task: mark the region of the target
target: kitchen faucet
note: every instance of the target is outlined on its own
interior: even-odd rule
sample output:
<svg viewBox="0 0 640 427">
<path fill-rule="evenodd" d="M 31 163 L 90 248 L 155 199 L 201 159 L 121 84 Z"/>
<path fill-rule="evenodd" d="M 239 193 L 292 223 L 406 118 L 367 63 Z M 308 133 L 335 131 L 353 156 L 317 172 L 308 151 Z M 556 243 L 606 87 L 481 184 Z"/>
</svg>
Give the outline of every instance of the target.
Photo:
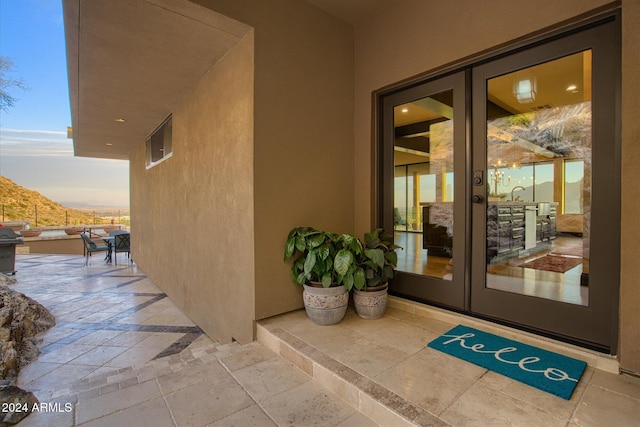
<svg viewBox="0 0 640 427">
<path fill-rule="evenodd" d="M 520 198 L 520 196 L 518 196 L 518 200 L 514 200 L 514 192 L 517 188 L 518 189 L 526 190 L 525 187 L 521 186 L 517 186 L 513 188 L 511 192 L 511 201 L 521 201 Z"/>
</svg>

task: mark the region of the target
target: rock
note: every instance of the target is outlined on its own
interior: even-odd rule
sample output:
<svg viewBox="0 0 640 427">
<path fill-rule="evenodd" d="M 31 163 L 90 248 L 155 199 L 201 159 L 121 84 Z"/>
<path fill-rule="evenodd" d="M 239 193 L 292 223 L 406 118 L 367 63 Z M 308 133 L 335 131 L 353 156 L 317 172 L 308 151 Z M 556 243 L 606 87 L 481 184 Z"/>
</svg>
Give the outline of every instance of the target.
<svg viewBox="0 0 640 427">
<path fill-rule="evenodd" d="M 31 362 L 38 354 L 38 349 L 34 342 L 36 335 L 48 329 L 55 324 L 55 318 L 48 310 L 34 300 L 18 292 L 13 291 L 6 286 L 0 284 L 0 381 L 10 384 L 15 384 L 20 368 Z"/>
<path fill-rule="evenodd" d="M 3 301 L 0 301 L 0 327 L 7 325 L 10 325 L 13 319 L 13 311 L 12 307 L 6 306 L 5 308 Z"/>
<path fill-rule="evenodd" d="M 15 279 L 10 277 L 3 273 L 0 273 L 0 285 L 9 285 L 14 284 L 16 283 Z"/>
<path fill-rule="evenodd" d="M 0 386 L 0 406 L 4 409 L 10 410 L 6 412 L 4 410 L 0 412 L 0 427 L 4 427 L 16 424 L 19 422 L 31 413 L 34 406 L 40 403 L 33 393 L 21 389 L 15 386 Z"/>
<path fill-rule="evenodd" d="M 18 373 L 19 371 L 18 354 L 15 348 L 15 342 L 11 341 L 6 341 L 4 342 L 0 342 L 0 379 L 9 380 L 17 378 Z"/>
</svg>

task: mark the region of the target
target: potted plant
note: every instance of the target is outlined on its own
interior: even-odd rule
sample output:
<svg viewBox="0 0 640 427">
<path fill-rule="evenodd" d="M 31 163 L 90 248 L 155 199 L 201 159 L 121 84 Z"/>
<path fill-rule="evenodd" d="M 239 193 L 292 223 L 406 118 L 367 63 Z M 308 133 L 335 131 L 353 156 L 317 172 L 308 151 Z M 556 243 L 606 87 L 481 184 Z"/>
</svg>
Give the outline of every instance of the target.
<svg viewBox="0 0 640 427">
<path fill-rule="evenodd" d="M 392 236 L 384 233 L 383 229 L 375 229 L 369 233 L 365 234 L 364 248 L 358 260 L 356 268 L 364 270 L 364 283 L 358 281 L 354 283 L 354 306 L 359 316 L 366 319 L 377 319 L 383 316 L 386 308 L 387 300 L 388 281 L 393 278 L 397 262 L 397 254 L 394 249 L 402 249 L 393 243 Z"/>
<path fill-rule="evenodd" d="M 356 237 L 346 234 L 340 235 L 307 227 L 297 227 L 290 231 L 285 244 L 284 261 L 295 257 L 290 270 L 291 279 L 295 283 L 304 287 L 303 298 L 305 309 L 309 317 L 314 323 L 322 325 L 329 325 L 337 323 L 343 318 L 347 310 L 349 290 L 357 283 L 364 283 L 364 272 L 357 269 L 356 261 L 363 251 L 361 243 Z"/>
<path fill-rule="evenodd" d="M 35 237 L 39 236 L 42 232 L 42 230 L 35 228 L 31 228 L 29 229 L 25 229 L 20 231 L 20 234 L 24 237 Z"/>
</svg>

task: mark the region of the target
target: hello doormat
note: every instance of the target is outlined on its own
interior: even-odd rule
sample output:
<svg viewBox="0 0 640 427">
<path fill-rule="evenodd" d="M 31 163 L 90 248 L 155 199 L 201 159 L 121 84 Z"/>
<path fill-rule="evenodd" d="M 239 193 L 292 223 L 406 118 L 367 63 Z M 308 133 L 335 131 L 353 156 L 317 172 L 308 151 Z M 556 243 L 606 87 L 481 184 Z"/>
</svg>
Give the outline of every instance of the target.
<svg viewBox="0 0 640 427">
<path fill-rule="evenodd" d="M 429 343 L 428 347 L 435 349 L 511 378 L 563 398 L 569 400 L 586 367 L 585 362 L 542 349 L 474 329 L 466 326 L 459 325 Z"/>
<path fill-rule="evenodd" d="M 522 265 L 522 267 L 542 270 L 563 273 L 573 268 L 582 263 L 582 258 L 570 257 L 550 254 L 526 263 Z"/>
</svg>

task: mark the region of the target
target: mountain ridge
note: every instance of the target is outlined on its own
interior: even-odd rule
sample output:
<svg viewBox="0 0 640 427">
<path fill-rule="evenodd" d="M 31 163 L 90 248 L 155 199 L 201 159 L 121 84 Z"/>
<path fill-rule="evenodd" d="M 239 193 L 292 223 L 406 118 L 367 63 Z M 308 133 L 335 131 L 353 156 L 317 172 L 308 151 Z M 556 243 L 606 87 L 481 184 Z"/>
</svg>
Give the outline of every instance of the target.
<svg viewBox="0 0 640 427">
<path fill-rule="evenodd" d="M 88 225 L 104 223 L 108 220 L 83 211 L 64 206 L 49 199 L 38 192 L 19 185 L 7 178 L 0 175 L 0 204 L 2 210 L 0 220 L 5 222 L 12 221 L 29 221 L 31 227 L 47 226 Z"/>
</svg>

